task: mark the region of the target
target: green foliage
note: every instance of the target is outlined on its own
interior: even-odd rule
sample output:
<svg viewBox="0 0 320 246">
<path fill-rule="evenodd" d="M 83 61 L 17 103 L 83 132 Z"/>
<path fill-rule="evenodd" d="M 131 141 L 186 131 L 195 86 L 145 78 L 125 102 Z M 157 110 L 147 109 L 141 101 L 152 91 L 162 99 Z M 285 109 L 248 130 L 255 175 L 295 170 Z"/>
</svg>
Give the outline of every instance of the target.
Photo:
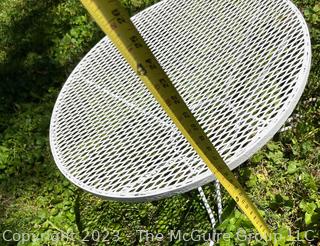
<svg viewBox="0 0 320 246">
<path fill-rule="evenodd" d="M 43 97 L 50 85 L 59 87 L 78 59 L 82 55 L 95 43 L 103 36 L 102 32 L 89 19 L 81 5 L 77 0 L 64 1 L 52 0 L 46 1 L 18 0 L 12 1 L 6 0 L 0 2 L 0 76 L 2 80 L 0 86 L 0 112 L 11 112 L 17 109 L 19 102 L 35 102 Z"/>
<path fill-rule="evenodd" d="M 121 1 L 123 4 L 128 10 L 130 14 L 133 14 L 155 3 L 161 1 L 159 0 L 121 0 Z"/>
<path fill-rule="evenodd" d="M 45 1 L 19 0 L 1 0 L 0 5 L 0 116 L 0 231 L 31 232 L 35 236 L 26 241 L 20 240 L 19 245 L 133 245 L 186 245 L 183 241 L 176 240 L 169 242 L 168 233 L 179 230 L 189 238 L 195 230 L 208 236 L 211 228 L 207 214 L 196 191 L 159 201 L 135 204 L 105 201 L 79 190 L 67 181 L 56 168 L 50 153 L 48 139 L 49 124 L 52 108 L 58 92 L 66 78 L 80 59 L 103 35 L 99 29 L 81 6 L 79 0 L 49 0 Z M 293 129 L 276 135 L 272 141 L 235 172 L 239 180 L 268 222 L 281 237 L 275 241 L 275 245 L 296 245 L 292 240 L 297 237 L 302 241 L 298 245 L 315 245 L 319 242 L 320 200 L 319 194 L 320 178 L 320 101 L 309 98 L 320 98 L 320 4 L 314 0 L 295 1 L 307 20 L 312 38 L 313 64 L 307 88 L 295 112 L 299 117 L 295 122 Z M 230 233 L 230 238 L 222 238 L 217 245 L 266 245 L 253 237 L 241 241 L 236 235 L 243 233 L 257 233 L 248 220 L 237 208 L 228 195 L 223 193 L 223 202 L 225 206 L 221 224 L 217 227 L 217 233 Z M 132 14 L 156 2 L 152 0 L 121 0 L 128 10 Z M 139 237 L 139 232 L 148 231 L 153 234 L 162 233 L 165 237 L 162 242 L 152 241 L 143 234 Z M 214 186 L 208 185 L 203 188 L 210 203 L 214 204 Z M 17 242 L 7 243 L 0 236 L 0 245 L 16 245 Z M 194 245 L 205 245 L 205 239 L 202 239 Z M 306 236 L 312 242 L 306 242 Z"/>
</svg>

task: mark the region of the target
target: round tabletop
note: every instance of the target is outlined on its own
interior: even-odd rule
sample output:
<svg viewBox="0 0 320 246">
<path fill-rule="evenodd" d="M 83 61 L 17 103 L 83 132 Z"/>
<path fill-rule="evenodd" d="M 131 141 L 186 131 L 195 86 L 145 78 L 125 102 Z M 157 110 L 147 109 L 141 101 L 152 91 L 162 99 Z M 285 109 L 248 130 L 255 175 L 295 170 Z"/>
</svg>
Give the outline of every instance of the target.
<svg viewBox="0 0 320 246">
<path fill-rule="evenodd" d="M 208 1 L 202 0 L 164 0 L 131 17 L 134 23 L 183 98 L 229 167 L 233 169 L 245 161 L 268 141 L 280 128 L 292 112 L 302 93 L 308 77 L 311 55 L 310 40 L 307 26 L 298 9 L 289 0 L 245 0 Z M 55 162 L 63 174 L 76 185 L 87 191 L 104 198 L 119 200 L 136 201 L 153 200 L 190 190 L 212 181 L 214 177 L 192 148 L 106 36 L 84 57 L 74 70 L 62 88 L 53 111 L 50 129 L 50 143 Z"/>
</svg>

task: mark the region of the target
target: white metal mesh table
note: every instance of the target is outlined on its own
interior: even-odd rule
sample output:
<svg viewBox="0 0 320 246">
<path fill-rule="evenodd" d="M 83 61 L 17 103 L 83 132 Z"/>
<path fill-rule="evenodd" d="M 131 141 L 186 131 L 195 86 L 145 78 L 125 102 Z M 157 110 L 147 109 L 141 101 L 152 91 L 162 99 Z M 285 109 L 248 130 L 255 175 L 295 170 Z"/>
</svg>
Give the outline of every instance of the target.
<svg viewBox="0 0 320 246">
<path fill-rule="evenodd" d="M 302 93 L 308 77 L 311 55 L 309 34 L 306 23 L 296 7 L 287 0 L 223 0 L 206 1 L 202 0 L 164 0 L 135 15 L 132 19 L 160 63 L 230 168 L 235 168 L 246 160 L 270 139 L 280 128 L 292 112 Z M 55 105 L 51 121 L 50 134 L 51 149 L 57 166 L 66 177 L 81 188 L 99 196 L 110 199 L 143 201 L 156 199 L 187 191 L 200 186 L 214 179 L 211 173 L 192 148 L 124 60 L 106 36 L 86 55 L 74 70 L 63 87 Z"/>
</svg>

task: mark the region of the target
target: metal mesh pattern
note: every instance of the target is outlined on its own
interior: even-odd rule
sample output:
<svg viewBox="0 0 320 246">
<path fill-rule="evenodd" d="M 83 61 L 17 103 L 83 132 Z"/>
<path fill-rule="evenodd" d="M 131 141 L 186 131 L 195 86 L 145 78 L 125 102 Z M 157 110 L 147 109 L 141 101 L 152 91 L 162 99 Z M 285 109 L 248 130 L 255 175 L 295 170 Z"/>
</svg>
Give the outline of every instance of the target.
<svg viewBox="0 0 320 246">
<path fill-rule="evenodd" d="M 230 168 L 234 168 L 247 159 L 273 136 L 291 113 L 301 95 L 307 79 L 310 63 L 310 45 L 307 27 L 300 13 L 292 3 L 286 0 L 223 0 L 189 0 L 183 1 L 165 0 L 135 15 L 132 20 L 188 105 Z M 152 200 L 193 189 L 215 179 L 201 160 L 107 38 L 103 38 L 81 61 L 67 80 L 57 100 L 51 120 L 50 139 L 52 151 L 56 162 L 62 173 L 74 183 L 84 189 L 102 197 L 121 200 Z"/>
</svg>

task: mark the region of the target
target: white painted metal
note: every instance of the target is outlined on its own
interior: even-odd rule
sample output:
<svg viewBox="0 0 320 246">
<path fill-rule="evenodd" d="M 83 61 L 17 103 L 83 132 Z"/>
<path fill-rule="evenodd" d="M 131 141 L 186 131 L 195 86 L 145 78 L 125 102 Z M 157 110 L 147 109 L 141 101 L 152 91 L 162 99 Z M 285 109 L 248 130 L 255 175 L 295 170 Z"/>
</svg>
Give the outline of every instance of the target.
<svg viewBox="0 0 320 246">
<path fill-rule="evenodd" d="M 210 1 L 200 0 L 164 0 L 132 17 L 133 21 L 182 96 L 228 165 L 232 169 L 241 164 L 266 143 L 281 127 L 292 112 L 302 93 L 308 77 L 311 56 L 310 41 L 307 25 L 297 8 L 287 0 L 214 0 Z M 110 199 L 133 201 L 153 200 L 190 190 L 212 181 L 214 177 L 173 124 L 106 36 L 85 56 L 72 73 L 63 87 L 53 111 L 50 130 L 50 140 L 52 152 L 57 166 L 66 177 L 81 188 L 99 196 Z"/>
<path fill-rule="evenodd" d="M 209 217 L 212 229 L 212 235 L 215 235 L 216 232 L 215 227 L 217 222 L 215 218 L 214 213 L 211 208 L 211 206 L 210 206 L 203 190 L 202 187 L 198 187 L 198 191 L 201 199 Z M 218 214 L 219 222 L 222 215 L 222 210 L 219 209 L 219 207 L 222 207 L 221 199 L 217 198 L 216 201 L 216 203 L 218 207 Z M 214 244 L 214 238 L 210 238 L 209 241 L 209 246 L 215 245 Z M 216 180 L 214 181 L 216 186 L 219 186 L 219 182 Z M 221 193 L 216 191 L 216 196 L 219 196 L 220 194 Z M 220 190 L 220 187 L 219 188 Z"/>
</svg>

